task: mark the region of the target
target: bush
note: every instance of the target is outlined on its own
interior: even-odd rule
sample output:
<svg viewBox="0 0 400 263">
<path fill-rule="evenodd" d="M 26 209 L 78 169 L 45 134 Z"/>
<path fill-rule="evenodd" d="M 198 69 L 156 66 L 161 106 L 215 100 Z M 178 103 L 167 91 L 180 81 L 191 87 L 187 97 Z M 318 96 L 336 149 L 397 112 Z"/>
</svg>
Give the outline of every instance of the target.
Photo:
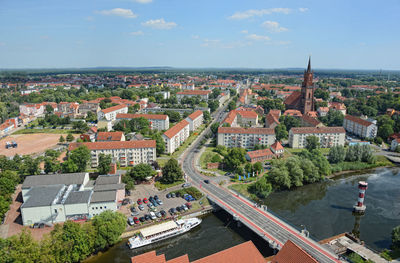
<svg viewBox="0 0 400 263">
<path fill-rule="evenodd" d="M 198 200 L 203 197 L 203 195 L 197 188 L 193 187 L 189 187 L 189 188 L 180 189 L 180 190 L 173 191 L 170 193 L 179 193 L 182 197 L 184 194 L 188 194 L 192 196 L 197 200 Z"/>
</svg>

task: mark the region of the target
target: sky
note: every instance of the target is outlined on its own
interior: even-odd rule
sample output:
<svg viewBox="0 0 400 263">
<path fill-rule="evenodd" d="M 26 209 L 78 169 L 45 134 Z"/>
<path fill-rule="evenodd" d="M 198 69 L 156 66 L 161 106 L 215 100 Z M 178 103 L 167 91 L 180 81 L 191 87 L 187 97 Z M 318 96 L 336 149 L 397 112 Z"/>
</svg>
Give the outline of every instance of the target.
<svg viewBox="0 0 400 263">
<path fill-rule="evenodd" d="M 188 68 L 281 68 L 306 67 L 308 56 L 312 56 L 312 67 L 319 69 L 367 69 L 400 70 L 400 0 L 373 1 L 369 0 L 211 0 L 0 0 L 0 68 L 67 68 L 90 67 L 141 67 L 164 66 Z"/>
</svg>

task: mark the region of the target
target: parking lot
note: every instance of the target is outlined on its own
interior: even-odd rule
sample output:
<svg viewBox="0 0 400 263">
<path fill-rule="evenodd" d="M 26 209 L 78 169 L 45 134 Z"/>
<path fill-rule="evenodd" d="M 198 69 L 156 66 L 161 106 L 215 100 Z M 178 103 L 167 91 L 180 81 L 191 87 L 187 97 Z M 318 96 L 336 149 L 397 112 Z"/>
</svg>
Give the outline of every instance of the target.
<svg viewBox="0 0 400 263">
<path fill-rule="evenodd" d="M 170 208 L 175 208 L 183 205 L 188 202 L 181 197 L 167 198 L 166 195 L 170 192 L 175 190 L 182 189 L 181 185 L 170 188 L 166 190 L 160 191 L 152 185 L 136 185 L 134 190 L 131 192 L 131 196 L 126 196 L 131 200 L 131 204 L 125 205 L 121 207 L 120 211 L 128 217 L 136 217 L 138 218 L 143 217 L 147 214 L 148 216 L 152 210 L 148 206 L 148 205 L 143 203 L 144 209 L 142 211 L 138 209 L 138 205 L 137 200 L 139 199 L 143 200 L 145 198 L 149 199 L 151 195 L 153 197 L 157 195 L 163 204 L 155 207 L 155 212 L 159 212 L 159 211 L 163 210 L 167 213 L 165 218 L 170 218 L 173 216 L 169 212 Z M 130 207 L 134 205 L 139 215 L 131 215 Z M 149 222 L 149 220 L 145 222 Z"/>
</svg>

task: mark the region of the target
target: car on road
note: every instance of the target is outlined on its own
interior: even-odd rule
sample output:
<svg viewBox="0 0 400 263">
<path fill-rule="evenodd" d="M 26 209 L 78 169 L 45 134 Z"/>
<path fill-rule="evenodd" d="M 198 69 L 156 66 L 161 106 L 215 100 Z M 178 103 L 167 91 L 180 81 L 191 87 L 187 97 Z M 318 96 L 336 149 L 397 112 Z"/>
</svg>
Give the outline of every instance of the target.
<svg viewBox="0 0 400 263">
<path fill-rule="evenodd" d="M 143 211 L 144 209 L 144 208 L 143 204 L 141 204 L 138 206 L 139 210 Z"/>
<path fill-rule="evenodd" d="M 143 203 L 147 204 L 148 203 L 148 199 L 147 198 L 143 198 Z"/>
<path fill-rule="evenodd" d="M 206 179 L 205 181 L 204 179 L 204 183 L 209 184 L 210 182 L 210 181 Z"/>
<path fill-rule="evenodd" d="M 138 218 L 136 217 L 133 218 L 135 224 L 139 224 L 140 222 Z"/>
<path fill-rule="evenodd" d="M 191 183 L 184 183 L 182 186 L 184 188 L 192 186 L 191 185 Z"/>
<path fill-rule="evenodd" d="M 130 217 L 128 219 L 128 224 L 132 226 L 133 225 L 135 224 L 133 219 L 134 218 Z"/>
<path fill-rule="evenodd" d="M 141 205 L 143 203 L 141 199 L 138 199 L 137 202 L 138 205 Z"/>
</svg>

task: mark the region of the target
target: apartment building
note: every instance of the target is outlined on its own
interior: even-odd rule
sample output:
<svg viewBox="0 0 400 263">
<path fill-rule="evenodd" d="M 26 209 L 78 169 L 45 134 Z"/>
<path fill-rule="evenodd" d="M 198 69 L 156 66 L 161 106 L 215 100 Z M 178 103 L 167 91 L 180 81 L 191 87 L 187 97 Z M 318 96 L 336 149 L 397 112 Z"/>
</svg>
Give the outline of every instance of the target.
<svg viewBox="0 0 400 263">
<path fill-rule="evenodd" d="M 27 104 L 19 105 L 20 114 L 22 114 L 28 116 L 34 116 L 38 117 L 39 116 L 44 115 L 45 111 L 45 105 L 42 103 L 38 104 Z"/>
<path fill-rule="evenodd" d="M 60 174 L 38 175 L 27 176 L 22 185 L 22 194 L 23 204 L 21 205 L 22 225 L 31 225 L 35 223 L 43 223 L 48 225 L 69 220 L 79 221 L 88 219 L 107 210 L 116 211 L 118 208 L 118 203 L 122 201 L 125 196 L 125 185 L 121 183 L 121 179 L 119 175 L 113 176 L 104 175 L 99 177 L 94 181 L 89 180 L 89 173 L 72 173 L 68 174 Z"/>
<path fill-rule="evenodd" d="M 116 119 L 117 114 L 123 113 L 127 113 L 128 111 L 128 107 L 124 104 L 120 104 L 122 105 L 118 105 L 105 109 L 104 109 L 98 112 L 97 115 L 98 120 L 115 121 Z"/>
<path fill-rule="evenodd" d="M 343 126 L 346 131 L 362 138 L 375 138 L 377 135 L 377 130 L 378 128 L 376 124 L 376 120 L 369 120 L 354 116 L 348 115 L 346 115 L 344 119 Z"/>
<path fill-rule="evenodd" d="M 128 166 L 133 166 L 140 163 L 145 163 L 150 164 L 156 160 L 156 140 L 138 140 L 136 141 L 116 141 L 94 142 L 72 143 L 69 146 L 68 150 L 71 151 L 76 148 L 82 145 L 86 146 L 91 152 L 91 158 L 90 162 L 92 167 L 97 167 L 99 160 L 99 155 L 102 153 L 111 155 L 113 163 L 119 162 L 121 166 L 127 167 Z"/>
<path fill-rule="evenodd" d="M 98 132 L 96 136 L 96 140 L 97 142 L 112 141 L 125 141 L 125 137 L 123 132 L 119 131 L 114 131 L 116 132 Z"/>
<path fill-rule="evenodd" d="M 142 117 L 146 119 L 150 122 L 151 129 L 160 131 L 163 130 L 168 130 L 169 128 L 169 119 L 168 115 L 160 114 L 135 114 L 119 113 L 121 114 L 117 114 L 116 119 L 117 121 L 124 120 L 130 120 L 130 119 Z"/>
<path fill-rule="evenodd" d="M 190 131 L 194 131 L 198 129 L 203 123 L 204 118 L 203 116 L 203 112 L 199 110 L 197 110 L 191 114 L 185 119 L 189 124 L 189 129 Z"/>
<path fill-rule="evenodd" d="M 346 133 L 344 127 L 293 127 L 289 132 L 289 146 L 292 148 L 306 148 L 306 137 L 314 135 L 319 139 L 321 149 L 322 148 L 328 148 L 333 146 L 337 146 L 339 145 L 344 146 L 345 142 L 345 137 Z"/>
<path fill-rule="evenodd" d="M 190 126 L 188 121 L 184 120 L 182 120 L 174 126 L 165 132 L 162 136 L 165 142 L 166 148 L 166 153 L 172 153 L 189 137 L 190 133 Z"/>
<path fill-rule="evenodd" d="M 258 125 L 258 115 L 255 111 L 241 110 L 233 110 L 228 113 L 228 114 L 223 123 L 226 123 L 230 125 L 230 127 L 237 127 L 241 126 L 246 127 L 253 127 Z"/>
<path fill-rule="evenodd" d="M 274 143 L 276 139 L 274 129 L 270 128 L 251 128 L 229 127 L 218 127 L 218 145 L 222 145 L 229 148 L 233 147 L 252 148 L 256 145 L 270 145 Z"/>
<path fill-rule="evenodd" d="M 97 115 L 97 114 L 101 109 L 98 102 L 92 102 L 86 101 L 79 105 L 78 110 L 78 114 L 81 116 L 87 116 L 88 112 L 92 112 Z"/>
<path fill-rule="evenodd" d="M 183 98 L 187 97 L 187 98 L 199 96 L 201 100 L 203 100 L 207 101 L 209 96 L 209 93 L 210 95 L 212 91 L 210 90 L 184 90 L 186 91 L 178 92 L 177 92 L 176 96 L 179 103 Z"/>
</svg>

